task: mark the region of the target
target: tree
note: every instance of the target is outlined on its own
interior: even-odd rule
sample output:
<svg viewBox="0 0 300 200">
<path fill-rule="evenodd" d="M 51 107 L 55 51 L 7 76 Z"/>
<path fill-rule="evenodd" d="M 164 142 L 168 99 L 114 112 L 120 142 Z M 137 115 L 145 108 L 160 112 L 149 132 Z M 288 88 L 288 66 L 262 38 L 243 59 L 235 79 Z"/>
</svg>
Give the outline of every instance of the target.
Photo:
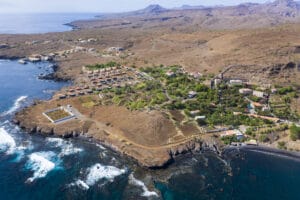
<svg viewBox="0 0 300 200">
<path fill-rule="evenodd" d="M 281 149 L 286 149 L 286 143 L 283 141 L 279 142 L 278 143 L 278 148 Z"/>
<path fill-rule="evenodd" d="M 300 127 L 299 127 L 294 124 L 290 126 L 290 136 L 291 140 L 295 141 L 299 139 L 300 139 Z"/>
<path fill-rule="evenodd" d="M 262 142 L 268 142 L 269 140 L 268 136 L 264 134 L 261 134 L 259 137 L 259 141 Z"/>
</svg>

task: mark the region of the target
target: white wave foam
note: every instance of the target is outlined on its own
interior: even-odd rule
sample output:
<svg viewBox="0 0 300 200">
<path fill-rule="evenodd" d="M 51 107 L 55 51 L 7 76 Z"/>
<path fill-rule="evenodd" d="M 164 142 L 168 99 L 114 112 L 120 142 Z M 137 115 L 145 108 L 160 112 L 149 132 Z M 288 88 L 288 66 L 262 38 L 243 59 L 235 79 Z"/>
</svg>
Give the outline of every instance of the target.
<svg viewBox="0 0 300 200">
<path fill-rule="evenodd" d="M 113 181 L 114 178 L 121 175 L 122 174 L 123 174 L 127 171 L 124 169 L 120 169 L 113 166 L 104 166 L 100 164 L 96 164 L 87 170 L 89 170 L 89 172 L 86 179 L 86 183 L 91 186 L 95 184 L 97 182 L 102 179 L 106 179 L 110 181 Z"/>
<path fill-rule="evenodd" d="M 133 174 L 130 174 L 129 177 L 129 183 L 136 186 L 141 187 L 143 191 L 142 196 L 147 197 L 154 196 L 158 196 L 158 194 L 157 193 L 153 191 L 149 191 L 149 190 L 142 181 L 139 180 L 134 177 Z"/>
<path fill-rule="evenodd" d="M 15 100 L 14 105 L 8 110 L 1 114 L 1 116 L 3 116 L 11 114 L 18 110 L 21 106 L 21 103 L 27 99 L 29 97 L 27 96 L 20 96 L 19 98 Z"/>
<path fill-rule="evenodd" d="M 102 150 L 106 150 L 107 149 L 103 146 L 99 144 L 96 144 L 96 146 Z"/>
<path fill-rule="evenodd" d="M 73 183 L 69 184 L 69 186 L 77 186 L 84 190 L 88 190 L 89 189 L 89 185 L 87 185 L 84 181 L 80 180 L 78 180 Z"/>
<path fill-rule="evenodd" d="M 71 142 L 64 140 L 60 138 L 47 138 L 47 142 L 50 144 L 54 145 L 54 147 L 61 148 L 61 153 L 58 155 L 61 157 L 70 155 L 78 153 L 83 151 L 83 149 L 75 147 L 74 146 Z"/>
<path fill-rule="evenodd" d="M 34 147 L 30 141 L 27 141 L 23 142 L 19 147 L 18 145 L 15 149 L 15 152 L 14 152 L 16 155 L 15 159 L 11 161 L 16 162 L 20 162 L 25 156 L 26 151 L 31 150 L 34 148 Z"/>
<path fill-rule="evenodd" d="M 34 172 L 33 176 L 27 179 L 27 182 L 32 182 L 37 179 L 46 177 L 48 173 L 54 169 L 55 167 L 55 163 L 51 161 L 50 160 L 56 155 L 52 152 L 40 152 L 36 153 L 33 153 L 28 156 L 29 158 L 28 162 L 26 164 L 26 168 L 31 170 L 34 171 Z"/>
<path fill-rule="evenodd" d="M 3 127 L 0 127 L 0 152 L 6 151 L 5 152 L 8 154 L 12 154 L 15 150 L 16 146 L 16 142 L 15 141 L 8 133 Z"/>
<path fill-rule="evenodd" d="M 76 185 L 83 189 L 87 190 L 92 186 L 102 179 L 105 179 L 112 182 L 113 181 L 115 177 L 119 176 L 125 173 L 127 171 L 124 169 L 120 169 L 113 166 L 104 166 L 98 163 L 87 169 L 88 173 L 85 179 L 86 180 L 78 180 L 73 183 L 70 184 L 70 186 L 72 186 Z"/>
</svg>

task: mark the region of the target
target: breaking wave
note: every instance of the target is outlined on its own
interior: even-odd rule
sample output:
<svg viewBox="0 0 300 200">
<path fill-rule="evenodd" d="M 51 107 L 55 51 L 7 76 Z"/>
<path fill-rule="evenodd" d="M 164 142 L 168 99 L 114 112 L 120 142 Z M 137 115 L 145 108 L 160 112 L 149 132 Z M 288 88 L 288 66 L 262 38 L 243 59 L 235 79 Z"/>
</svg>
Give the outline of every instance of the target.
<svg viewBox="0 0 300 200">
<path fill-rule="evenodd" d="M 106 150 L 107 149 L 103 146 L 99 144 L 96 144 L 97 147 L 102 150 Z"/>
<path fill-rule="evenodd" d="M 47 142 L 51 145 L 53 145 L 53 146 L 61 149 L 61 153 L 60 151 L 59 156 L 60 157 L 66 156 L 78 153 L 83 151 L 83 149 L 75 147 L 74 146 L 70 141 L 67 141 L 63 139 L 59 138 L 47 138 Z"/>
<path fill-rule="evenodd" d="M 49 172 L 55 169 L 56 166 L 57 168 L 57 164 L 53 161 L 55 157 L 55 153 L 50 151 L 48 152 L 41 152 L 33 153 L 28 156 L 29 158 L 28 162 L 26 164 L 25 168 L 34 172 L 32 177 L 28 178 L 26 182 L 33 182 L 34 180 L 46 177 Z"/>
<path fill-rule="evenodd" d="M 157 193 L 153 191 L 149 191 L 149 190 L 143 182 L 137 179 L 132 175 L 134 174 L 130 174 L 129 177 L 129 183 L 136 186 L 141 187 L 143 191 L 142 196 L 147 197 L 153 196 L 157 196 L 158 198 L 158 194 Z"/>
<path fill-rule="evenodd" d="M 5 153 L 10 154 L 14 153 L 16 147 L 16 143 L 15 141 L 8 133 L 3 127 L 0 127 L 0 152 L 7 152 Z"/>
<path fill-rule="evenodd" d="M 8 110 L 2 113 L 0 116 L 3 116 L 11 114 L 18 110 L 21 106 L 21 103 L 25 101 L 28 97 L 29 96 L 20 96 L 19 98 L 15 100 L 14 105 Z"/>
<path fill-rule="evenodd" d="M 115 179 L 114 178 L 123 174 L 127 172 L 126 171 L 125 169 L 120 169 L 113 166 L 104 166 L 98 163 L 87 169 L 87 173 L 88 172 L 86 177 L 84 180 L 80 180 L 80 179 L 69 185 L 72 186 L 76 185 L 83 189 L 88 190 L 90 187 L 91 186 L 95 185 L 97 182 L 103 179 L 107 180 L 111 182 Z"/>
<path fill-rule="evenodd" d="M 69 186 L 77 186 L 82 189 L 84 190 L 88 190 L 90 186 L 89 185 L 88 186 L 86 182 L 85 184 L 85 182 L 81 180 L 78 180 L 73 183 L 69 184 Z"/>
</svg>

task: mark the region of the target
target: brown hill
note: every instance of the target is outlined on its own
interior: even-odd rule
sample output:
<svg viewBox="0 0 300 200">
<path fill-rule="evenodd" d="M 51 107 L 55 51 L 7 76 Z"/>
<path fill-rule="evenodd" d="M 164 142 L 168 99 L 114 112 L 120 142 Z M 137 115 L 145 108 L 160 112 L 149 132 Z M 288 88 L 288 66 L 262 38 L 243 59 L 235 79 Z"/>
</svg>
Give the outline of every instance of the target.
<svg viewBox="0 0 300 200">
<path fill-rule="evenodd" d="M 80 71 L 83 65 L 114 60 L 127 65 L 134 65 L 138 67 L 158 65 L 162 64 L 167 65 L 181 65 L 190 71 L 197 71 L 203 73 L 212 73 L 216 74 L 229 65 L 239 66 L 230 71 L 231 77 L 246 77 L 254 81 L 297 83 L 298 75 L 300 37 L 299 38 L 300 26 L 296 23 L 283 23 L 287 21 L 297 21 L 299 14 L 299 4 L 292 1 L 277 1 L 266 4 L 243 4 L 239 6 L 189 9 L 165 9 L 155 5 L 148 8 L 145 15 L 140 12 L 139 16 L 127 12 L 128 17 L 119 17 L 115 15 L 111 18 L 74 22 L 83 29 L 69 32 L 32 35 L 0 35 L 0 44 L 8 44 L 9 48 L 0 49 L 0 57 L 21 57 L 33 54 L 45 54 L 73 49 L 77 46 L 95 50 L 91 52 L 87 51 L 80 53 L 64 54 L 54 59 L 60 65 L 57 74 L 61 77 L 75 77 Z M 125 51 L 119 55 L 105 56 L 105 51 L 110 47 L 124 47 Z M 286 65 L 291 62 L 295 63 L 293 70 L 279 70 L 276 74 L 272 72 L 273 67 Z M 79 40 L 87 40 L 93 37 L 96 41 L 83 43 Z M 275 20 L 277 26 L 271 24 Z M 256 28 L 262 26 L 264 28 Z"/>
<path fill-rule="evenodd" d="M 196 28 L 217 29 L 231 29 L 252 28 L 256 28 L 276 25 L 288 22 L 296 22 L 300 20 L 300 4 L 292 0 L 278 0 L 270 3 L 260 4 L 247 3 L 235 6 L 222 7 L 184 6 L 180 8 L 170 9 L 165 9 L 158 5 L 151 5 L 144 9 L 127 13 L 100 15 L 98 20 L 86 21 L 78 21 L 71 24 L 80 28 L 96 28 L 119 27 L 127 26 L 128 27 L 155 27 L 160 23 L 168 21 L 174 28 L 183 27 L 187 22 Z M 144 22 L 148 22 L 145 26 Z"/>
</svg>

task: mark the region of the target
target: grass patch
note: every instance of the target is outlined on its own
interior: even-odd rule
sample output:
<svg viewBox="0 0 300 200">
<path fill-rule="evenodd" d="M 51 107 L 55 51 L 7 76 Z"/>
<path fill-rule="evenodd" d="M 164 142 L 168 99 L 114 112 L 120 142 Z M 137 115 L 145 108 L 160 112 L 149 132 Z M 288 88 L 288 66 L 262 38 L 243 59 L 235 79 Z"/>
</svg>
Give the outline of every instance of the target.
<svg viewBox="0 0 300 200">
<path fill-rule="evenodd" d="M 93 101 L 88 102 L 82 103 L 82 106 L 85 108 L 91 108 L 95 106 L 97 104 Z"/>
<path fill-rule="evenodd" d="M 53 121 L 57 121 L 57 120 L 65 118 L 71 116 L 69 113 L 61 109 L 57 109 L 59 110 L 52 111 L 45 114 L 53 120 Z"/>
</svg>

